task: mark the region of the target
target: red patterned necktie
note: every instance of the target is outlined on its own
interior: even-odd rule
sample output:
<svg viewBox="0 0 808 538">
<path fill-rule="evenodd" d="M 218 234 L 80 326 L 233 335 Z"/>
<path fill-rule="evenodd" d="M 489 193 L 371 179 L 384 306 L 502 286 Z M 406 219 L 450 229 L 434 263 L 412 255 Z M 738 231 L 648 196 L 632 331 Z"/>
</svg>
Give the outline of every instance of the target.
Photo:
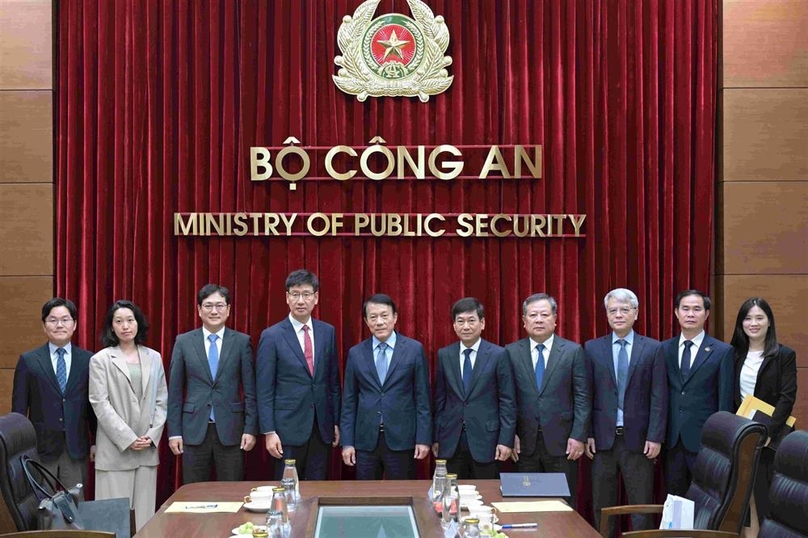
<svg viewBox="0 0 808 538">
<path fill-rule="evenodd" d="M 309 333 L 309 327 L 306 325 L 303 326 L 304 336 L 304 353 L 307 364 L 310 372 L 313 377 L 314 374 L 313 347 L 312 342 Z"/>
</svg>

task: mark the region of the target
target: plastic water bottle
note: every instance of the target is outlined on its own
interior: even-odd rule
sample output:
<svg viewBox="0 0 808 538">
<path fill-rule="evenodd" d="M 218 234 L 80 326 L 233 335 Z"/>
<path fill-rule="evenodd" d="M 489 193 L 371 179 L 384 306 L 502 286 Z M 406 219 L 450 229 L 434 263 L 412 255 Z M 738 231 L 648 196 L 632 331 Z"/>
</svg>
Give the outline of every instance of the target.
<svg viewBox="0 0 808 538">
<path fill-rule="evenodd" d="M 284 472 L 283 470 L 282 480 L 289 479 L 293 479 L 295 487 L 295 498 L 296 502 L 300 502 L 300 496 L 299 481 L 298 474 L 296 468 L 296 460 L 292 459 L 288 459 L 283 463 L 285 463 Z"/>
<path fill-rule="evenodd" d="M 438 459 L 436 462 L 431 491 L 431 499 L 435 507 L 436 511 L 440 511 L 438 504 L 441 500 L 443 494 L 444 484 L 447 472 L 446 464 L 446 460 L 442 459 Z"/>
<path fill-rule="evenodd" d="M 459 514 L 459 493 L 457 487 L 457 474 L 447 474 L 444 483 L 442 498 L 442 523 L 444 528 L 449 526 L 453 521 L 457 523 Z"/>
</svg>

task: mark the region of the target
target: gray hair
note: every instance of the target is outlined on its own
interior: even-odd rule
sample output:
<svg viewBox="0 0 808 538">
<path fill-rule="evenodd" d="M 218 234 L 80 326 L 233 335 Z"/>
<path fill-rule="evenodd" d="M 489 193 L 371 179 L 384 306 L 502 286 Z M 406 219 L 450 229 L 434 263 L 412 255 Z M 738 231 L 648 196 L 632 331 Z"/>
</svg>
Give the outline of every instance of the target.
<svg viewBox="0 0 808 538">
<path fill-rule="evenodd" d="M 635 293 L 628 289 L 624 288 L 617 288 L 610 291 L 604 298 L 604 307 L 608 308 L 608 303 L 609 299 L 613 299 L 622 303 L 629 302 L 633 308 L 637 309 L 639 306 L 639 302 Z"/>
<path fill-rule="evenodd" d="M 545 293 L 537 293 L 530 296 L 523 302 L 522 309 L 523 316 L 526 316 L 527 310 L 529 305 L 535 302 L 542 300 L 547 300 L 551 307 L 553 316 L 557 314 L 557 304 L 556 300 L 552 297 Z"/>
</svg>

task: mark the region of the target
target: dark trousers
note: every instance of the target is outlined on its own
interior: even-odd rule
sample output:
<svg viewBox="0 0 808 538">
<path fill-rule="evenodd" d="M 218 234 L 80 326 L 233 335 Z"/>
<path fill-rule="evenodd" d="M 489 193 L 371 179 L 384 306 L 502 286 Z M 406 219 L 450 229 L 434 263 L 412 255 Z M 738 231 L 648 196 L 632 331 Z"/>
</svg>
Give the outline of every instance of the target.
<svg viewBox="0 0 808 538">
<path fill-rule="evenodd" d="M 498 463 L 495 461 L 484 463 L 478 462 L 474 460 L 469 449 L 467 435 L 465 429 L 461 433 L 460 441 L 454 455 L 447 460 L 447 469 L 448 473 L 456 473 L 459 480 L 472 479 L 495 479 L 499 478 L 499 470 Z"/>
<path fill-rule="evenodd" d="M 390 450 L 385 439 L 384 432 L 380 431 L 376 448 L 372 451 L 366 451 L 356 450 L 356 480 L 380 480 L 384 478 L 391 480 L 411 480 L 415 478 L 414 465 L 414 448 L 401 451 Z"/>
<path fill-rule="evenodd" d="M 535 450 L 528 456 L 525 455 L 527 447 L 522 446 L 519 459 L 516 463 L 516 472 L 563 472 L 566 476 L 571 496 L 565 499 L 574 510 L 577 510 L 577 483 L 579 462 L 568 460 L 566 455 L 560 456 L 552 456 L 547 450 L 543 438 L 543 434 L 539 430 Z"/>
<path fill-rule="evenodd" d="M 654 461 L 649 459 L 641 452 L 633 452 L 627 449 L 622 434 L 615 437 L 614 444 L 610 450 L 596 450 L 592 464 L 592 488 L 594 517 L 596 529 L 600 529 L 601 508 L 618 505 L 618 474 L 622 475 L 623 481 L 629 504 L 651 504 L 653 499 Z M 648 530 L 654 527 L 653 514 L 632 514 L 632 530 Z M 609 536 L 615 536 L 616 518 L 612 516 L 609 523 Z"/>
<path fill-rule="evenodd" d="M 282 444 L 283 458 L 274 461 L 274 470 L 275 480 L 281 481 L 286 459 L 295 459 L 299 480 L 326 480 L 331 445 L 323 440 L 319 430 L 319 426 L 315 418 L 309 439 L 305 444 L 297 446 Z"/>
<path fill-rule="evenodd" d="M 184 443 L 182 460 L 183 464 L 183 484 L 209 481 L 211 469 L 215 467 L 218 481 L 243 481 L 244 475 L 243 454 L 239 445 L 225 446 L 220 442 L 214 423 L 209 423 L 207 433 L 201 445 L 189 445 Z"/>
<path fill-rule="evenodd" d="M 686 449 L 680 440 L 672 447 L 667 450 L 665 460 L 665 476 L 668 493 L 680 496 L 685 496 L 692 480 L 692 475 L 695 465 L 697 457 L 697 452 L 691 452 Z"/>
<path fill-rule="evenodd" d="M 755 476 L 755 480 L 753 489 L 759 523 L 762 523 L 764 517 L 768 516 L 771 509 L 771 505 L 769 499 L 769 494 L 774 472 L 774 459 L 776 451 L 765 446 L 761 451 L 758 467 Z"/>
</svg>

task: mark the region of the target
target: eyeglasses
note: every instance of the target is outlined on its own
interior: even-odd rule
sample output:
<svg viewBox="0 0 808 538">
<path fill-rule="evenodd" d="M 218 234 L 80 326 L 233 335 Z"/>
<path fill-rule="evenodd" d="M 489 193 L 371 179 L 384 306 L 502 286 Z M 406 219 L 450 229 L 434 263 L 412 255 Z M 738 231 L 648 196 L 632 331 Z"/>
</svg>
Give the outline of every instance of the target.
<svg viewBox="0 0 808 538">
<path fill-rule="evenodd" d="M 307 301 L 313 298 L 315 292 L 287 292 L 287 295 L 292 299 L 296 301 L 302 298 L 303 300 Z"/>
<path fill-rule="evenodd" d="M 611 308 L 606 311 L 609 316 L 613 316 L 617 314 L 618 312 L 624 315 L 627 315 L 631 313 L 634 309 L 633 307 L 622 307 L 618 308 Z"/>
<path fill-rule="evenodd" d="M 57 318 L 52 317 L 47 319 L 46 318 L 46 323 L 50 325 L 55 326 L 59 325 L 60 323 L 65 326 L 69 325 L 69 324 L 75 320 L 71 317 Z"/>
<path fill-rule="evenodd" d="M 209 312 L 213 310 L 223 311 L 229 306 L 225 303 L 202 303 L 202 307 L 204 310 Z"/>
</svg>

